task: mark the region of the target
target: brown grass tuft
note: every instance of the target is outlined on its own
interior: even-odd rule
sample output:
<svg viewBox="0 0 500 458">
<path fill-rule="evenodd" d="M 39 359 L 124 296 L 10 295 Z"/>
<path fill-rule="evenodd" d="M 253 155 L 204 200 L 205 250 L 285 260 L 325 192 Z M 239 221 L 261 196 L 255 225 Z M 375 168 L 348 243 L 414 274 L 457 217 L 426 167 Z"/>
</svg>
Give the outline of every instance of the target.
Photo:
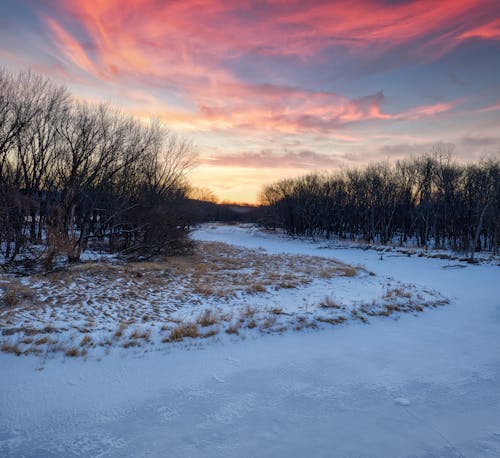
<svg viewBox="0 0 500 458">
<path fill-rule="evenodd" d="M 247 328 L 252 329 L 256 327 L 257 327 L 257 323 L 256 321 L 252 319 L 247 325 Z"/>
<path fill-rule="evenodd" d="M 353 277 L 356 276 L 357 272 L 357 270 L 353 267 L 347 266 L 349 267 L 344 267 L 341 269 L 343 276 L 349 277 Z"/>
<path fill-rule="evenodd" d="M 197 322 L 200 326 L 205 327 L 211 326 L 217 323 L 218 323 L 219 319 L 218 315 L 214 312 L 210 310 L 205 310 L 205 312 L 198 317 Z"/>
<path fill-rule="evenodd" d="M 129 339 L 143 339 L 147 341 L 150 339 L 151 331 L 149 330 L 143 330 L 136 328 L 136 330 L 135 328 L 131 334 L 130 333 Z"/>
<path fill-rule="evenodd" d="M 91 345 L 92 341 L 92 338 L 89 336 L 87 335 L 83 337 L 80 343 L 81 348 L 82 347 Z"/>
<path fill-rule="evenodd" d="M 384 298 L 388 299 L 393 297 L 398 298 L 396 297 L 403 298 L 411 298 L 412 296 L 411 292 L 407 291 L 402 288 L 393 288 L 387 290 L 384 296 Z"/>
<path fill-rule="evenodd" d="M 325 297 L 319 304 L 321 308 L 331 308 L 338 309 L 343 308 L 329 296 L 325 296 Z"/>
<path fill-rule="evenodd" d="M 185 338 L 189 337 L 190 338 L 194 338 L 199 337 L 199 333 L 198 326 L 194 323 L 188 323 L 184 324 L 179 325 L 171 331 L 170 336 L 163 341 L 175 342 L 173 341 L 181 341 Z"/>
<path fill-rule="evenodd" d="M 240 326 L 239 323 L 238 324 L 234 324 L 229 326 L 225 331 L 227 334 L 231 334 L 238 335 L 239 333 Z"/>
<path fill-rule="evenodd" d="M 65 351 L 65 355 L 68 357 L 78 357 L 80 354 L 79 349 L 72 347 Z"/>
<path fill-rule="evenodd" d="M 1 348 L 1 351 L 5 353 L 9 353 L 14 354 L 17 356 L 21 355 L 23 353 L 22 352 L 18 346 L 6 343 L 4 343 Z"/>
<path fill-rule="evenodd" d="M 337 325 L 342 323 L 346 321 L 347 320 L 345 317 L 339 316 L 341 317 L 331 318 L 321 317 L 317 317 L 316 320 L 320 322 L 327 323 L 334 325 Z"/>
<path fill-rule="evenodd" d="M 276 323 L 277 319 L 277 317 L 275 316 L 270 316 L 262 323 L 261 328 L 262 329 L 269 329 Z"/>
<path fill-rule="evenodd" d="M 246 292 L 251 293 L 251 294 L 254 293 L 266 292 L 267 290 L 265 286 L 263 284 L 259 283 L 254 283 L 252 284 L 246 288 Z"/>
<path fill-rule="evenodd" d="M 32 302 L 35 296 L 34 292 L 31 288 L 27 287 L 22 284 L 14 280 L 4 286 L 5 290 L 3 297 L 2 296 L 1 300 L 2 305 L 9 307 L 14 307 L 22 304 L 26 302 Z"/>
</svg>

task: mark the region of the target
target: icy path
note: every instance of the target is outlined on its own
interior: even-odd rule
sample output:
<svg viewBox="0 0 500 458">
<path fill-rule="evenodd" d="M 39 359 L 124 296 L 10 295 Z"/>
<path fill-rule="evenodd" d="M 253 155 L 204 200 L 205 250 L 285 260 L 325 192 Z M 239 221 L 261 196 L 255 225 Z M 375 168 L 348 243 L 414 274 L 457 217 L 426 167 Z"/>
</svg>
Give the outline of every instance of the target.
<svg viewBox="0 0 500 458">
<path fill-rule="evenodd" d="M 117 352 L 99 362 L 57 358 L 46 362 L 41 372 L 39 359 L 0 354 L 0 456 L 67 457 L 77 456 L 240 457 L 259 456 L 316 457 L 496 457 L 500 456 L 500 268 L 491 265 L 443 268 L 457 262 L 387 255 L 381 261 L 379 252 L 350 249 L 319 249 L 312 243 L 285 240 L 248 230 L 226 227 L 199 231 L 195 237 L 284 252 L 333 256 L 345 262 L 362 263 L 373 272 L 435 288 L 453 299 L 450 305 L 415 316 L 406 315 L 396 321 L 389 318 L 375 320 L 370 324 L 354 323 L 325 330 L 262 337 L 255 340 L 221 342 L 198 349 L 151 353 L 135 359 L 130 352 Z"/>
</svg>

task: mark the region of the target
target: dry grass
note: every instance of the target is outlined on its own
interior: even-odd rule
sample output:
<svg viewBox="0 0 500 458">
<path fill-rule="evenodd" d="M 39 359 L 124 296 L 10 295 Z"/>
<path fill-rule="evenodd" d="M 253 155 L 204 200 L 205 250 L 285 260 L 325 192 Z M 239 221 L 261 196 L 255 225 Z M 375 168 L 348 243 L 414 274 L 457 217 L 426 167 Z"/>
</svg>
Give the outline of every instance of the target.
<svg viewBox="0 0 500 458">
<path fill-rule="evenodd" d="M 340 316 L 338 317 L 333 318 L 325 317 L 317 317 L 316 320 L 323 323 L 327 323 L 333 325 L 337 325 L 347 321 L 347 318 L 343 317 L 344 316 Z"/>
<path fill-rule="evenodd" d="M 336 302 L 329 296 L 325 296 L 325 297 L 319 304 L 321 308 L 325 308 L 340 309 L 343 307 Z"/>
<path fill-rule="evenodd" d="M 78 348 L 74 347 L 70 348 L 65 351 L 65 355 L 68 357 L 76 357 L 80 356 L 80 351 Z"/>
<path fill-rule="evenodd" d="M 198 317 L 197 322 L 200 326 L 204 327 L 208 327 L 213 325 L 219 322 L 219 316 L 214 312 L 210 310 L 205 310 L 205 312 Z"/>
<path fill-rule="evenodd" d="M 118 330 L 114 333 L 114 337 L 118 339 L 122 337 L 124 333 L 128 326 L 126 323 L 120 323 Z"/>
<path fill-rule="evenodd" d="M 275 316 L 269 316 L 261 325 L 261 329 L 266 330 L 270 329 L 277 321 L 277 317 Z"/>
<path fill-rule="evenodd" d="M 356 276 L 357 272 L 357 270 L 353 267 L 349 266 L 345 266 L 340 269 L 344 277 L 352 277 Z"/>
<path fill-rule="evenodd" d="M 249 329 L 252 329 L 257 327 L 257 323 L 256 321 L 252 319 L 247 325 L 248 330 Z"/>
<path fill-rule="evenodd" d="M 91 337 L 87 335 L 83 337 L 80 343 L 80 347 L 90 346 L 91 345 L 93 341 Z"/>
<path fill-rule="evenodd" d="M 212 329 L 200 335 L 201 338 L 207 338 L 212 337 L 218 334 L 219 333 L 219 329 Z"/>
<path fill-rule="evenodd" d="M 120 345 L 125 348 L 146 346 L 146 342 L 156 341 L 157 331 L 165 331 L 163 342 L 178 342 L 188 338 L 205 338 L 212 337 L 223 331 L 228 334 L 243 334 L 249 329 L 271 332 L 281 332 L 295 325 L 295 313 L 285 313 L 281 307 L 258 307 L 258 295 L 275 290 L 299 288 L 319 278 L 350 277 L 357 274 L 358 269 L 336 261 L 320 257 L 277 254 L 268 254 L 262 250 L 248 250 L 220 243 L 200 242 L 191 255 L 175 257 L 158 257 L 145 262 L 86 262 L 69 266 L 56 272 L 32 276 L 31 280 L 36 286 L 37 297 L 33 297 L 35 289 L 23 288 L 27 293 L 21 296 L 23 305 L 33 298 L 34 307 L 17 312 L 18 306 L 0 318 L 0 327 L 3 335 L 17 335 L 24 346 L 32 344 L 37 352 L 47 346 L 47 351 L 60 351 L 70 356 L 82 356 L 88 349 Z M 201 311 L 188 322 L 170 316 L 185 306 Z M 312 315 L 309 320 L 297 320 L 297 329 L 318 326 Z M 343 308 L 329 297 L 319 305 L 325 309 Z M 41 316 L 51 324 L 42 329 L 32 329 L 29 324 L 31 319 L 40 327 Z M 237 311 L 225 315 L 219 311 L 226 304 L 235 306 Z M 209 304 L 215 308 L 203 311 L 203 304 Z M 57 340 L 53 340 L 53 333 L 58 333 Z M 41 303 L 34 305 L 39 295 Z M 251 305 L 241 308 L 245 301 Z M 7 302 L 15 301 L 7 296 Z"/>
<path fill-rule="evenodd" d="M 36 345 L 46 345 L 52 343 L 52 341 L 49 337 L 45 336 L 39 338 L 33 343 Z"/>
<path fill-rule="evenodd" d="M 397 287 L 396 288 L 392 288 L 387 290 L 384 296 L 385 299 L 396 298 L 404 298 L 408 299 L 412 298 L 412 293 L 403 289 L 404 288 Z"/>
<path fill-rule="evenodd" d="M 172 342 L 181 341 L 185 338 L 195 338 L 200 336 L 199 332 L 198 327 L 195 323 L 184 323 L 186 324 L 181 324 L 176 327 L 170 332 L 170 336 L 162 341 L 167 342 Z"/>
<path fill-rule="evenodd" d="M 151 331 L 149 330 L 144 330 L 137 328 L 136 329 L 135 328 L 131 334 L 130 333 L 129 339 L 133 340 L 142 339 L 146 341 L 150 341 Z"/>
<path fill-rule="evenodd" d="M 17 356 L 21 355 L 22 353 L 21 349 L 16 345 L 5 343 L 0 348 L 2 352 L 7 353 L 15 354 Z"/>
<path fill-rule="evenodd" d="M 1 299 L 1 304 L 6 307 L 12 308 L 21 305 L 31 305 L 35 300 L 35 292 L 30 288 L 24 285 L 15 279 L 11 279 L 9 282 L 3 285 L 4 293 Z"/>
<path fill-rule="evenodd" d="M 227 334 L 234 335 L 238 335 L 239 333 L 240 327 L 240 323 L 236 323 L 229 326 L 225 331 Z"/>
<path fill-rule="evenodd" d="M 257 309 L 249 305 L 247 305 L 243 311 L 242 313 L 242 317 L 245 318 L 253 318 L 256 313 L 257 313 Z"/>
<path fill-rule="evenodd" d="M 246 292 L 253 294 L 256 293 L 262 293 L 267 291 L 266 287 L 263 284 L 259 283 L 254 283 L 252 284 L 246 288 Z"/>
</svg>

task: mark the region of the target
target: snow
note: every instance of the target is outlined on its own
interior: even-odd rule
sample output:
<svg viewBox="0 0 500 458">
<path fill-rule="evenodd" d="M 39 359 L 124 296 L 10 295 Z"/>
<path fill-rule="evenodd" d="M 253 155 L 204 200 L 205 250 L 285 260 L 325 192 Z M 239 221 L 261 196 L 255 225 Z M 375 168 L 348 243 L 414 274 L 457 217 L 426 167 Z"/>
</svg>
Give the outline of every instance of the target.
<svg viewBox="0 0 500 458">
<path fill-rule="evenodd" d="M 369 297 L 389 277 L 394 284 L 413 284 L 418 291 L 437 291 L 451 303 L 419 314 L 400 314 L 396 318 L 374 317 L 366 324 L 354 319 L 345 325 L 281 334 L 228 336 L 195 346 L 178 345 L 141 353 L 116 349 L 101 359 L 56 357 L 41 361 L 36 355 L 18 357 L 0 353 L 0 456 L 108 456 L 231 457 L 235 456 L 446 457 L 500 457 L 500 309 L 499 268 L 493 263 L 470 265 L 454 260 L 431 259 L 392 252 L 380 256 L 380 251 L 343 246 L 334 242 L 294 240 L 247 226 L 207 225 L 192 234 L 197 240 L 218 241 L 252 249 L 261 248 L 272 254 L 311 255 L 337 259 L 348 264 L 361 265 L 377 275 L 361 277 L 369 294 L 360 292 L 360 281 L 343 277 L 332 292 L 345 299 L 350 291 L 359 297 Z M 282 290 L 288 296 L 270 295 L 270 300 L 291 302 L 294 293 L 308 296 L 312 305 L 316 283 L 299 290 Z"/>
</svg>

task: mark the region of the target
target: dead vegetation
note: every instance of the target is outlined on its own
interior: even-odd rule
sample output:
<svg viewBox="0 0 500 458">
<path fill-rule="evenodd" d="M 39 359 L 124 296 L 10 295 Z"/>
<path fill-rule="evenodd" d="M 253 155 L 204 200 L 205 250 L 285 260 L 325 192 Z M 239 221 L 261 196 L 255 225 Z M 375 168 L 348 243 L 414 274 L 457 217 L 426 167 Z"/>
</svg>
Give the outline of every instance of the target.
<svg viewBox="0 0 500 458">
<path fill-rule="evenodd" d="M 319 304 L 321 308 L 331 308 L 340 309 L 343 307 L 340 305 L 329 296 L 326 296 Z"/>
<path fill-rule="evenodd" d="M 220 243 L 199 243 L 192 254 L 186 256 L 160 257 L 143 262 L 127 262 L 117 259 L 106 262 L 85 262 L 43 275 L 39 274 L 21 280 L 11 276 L 0 277 L 1 298 L 0 317 L 0 350 L 17 355 L 62 353 L 69 357 L 81 357 L 100 348 L 107 352 L 113 347 L 145 349 L 160 344 L 187 342 L 191 339 L 216 337 L 219 333 L 244 336 L 249 332 L 283 332 L 288 329 L 300 330 L 317 327 L 322 323 L 336 325 L 344 322 L 347 318 L 366 321 L 368 316 L 387 316 L 400 312 L 417 312 L 436 304 L 435 300 L 424 300 L 413 297 L 410 291 L 400 286 L 387 286 L 381 301 L 370 304 L 358 304 L 351 313 L 349 307 L 328 296 L 313 306 L 323 312 L 316 318 L 313 311 L 300 316 L 297 311 L 287 311 L 287 303 L 277 307 L 278 302 L 266 302 L 276 291 L 300 288 L 320 279 L 324 281 L 336 277 L 352 277 L 360 274 L 369 275 L 366 271 L 330 259 L 312 256 L 270 255 L 258 250 L 247 250 Z"/>
<path fill-rule="evenodd" d="M 9 281 L 3 281 L 0 285 L 4 291 L 1 300 L 0 304 L 5 307 L 12 308 L 17 306 L 21 306 L 32 305 L 35 301 L 35 291 L 28 287 L 24 285 L 18 280 L 14 278 L 10 278 Z"/>
<path fill-rule="evenodd" d="M 205 310 L 205 312 L 201 315 L 199 317 L 197 321 L 198 324 L 203 327 L 208 327 L 218 323 L 219 319 L 218 315 L 214 312 L 210 310 Z"/>
<path fill-rule="evenodd" d="M 186 324 L 181 324 L 174 328 L 170 333 L 169 337 L 162 340 L 165 342 L 176 342 L 181 341 L 185 338 L 194 338 L 199 337 L 200 333 L 198 327 L 195 323 L 184 323 Z"/>
</svg>

